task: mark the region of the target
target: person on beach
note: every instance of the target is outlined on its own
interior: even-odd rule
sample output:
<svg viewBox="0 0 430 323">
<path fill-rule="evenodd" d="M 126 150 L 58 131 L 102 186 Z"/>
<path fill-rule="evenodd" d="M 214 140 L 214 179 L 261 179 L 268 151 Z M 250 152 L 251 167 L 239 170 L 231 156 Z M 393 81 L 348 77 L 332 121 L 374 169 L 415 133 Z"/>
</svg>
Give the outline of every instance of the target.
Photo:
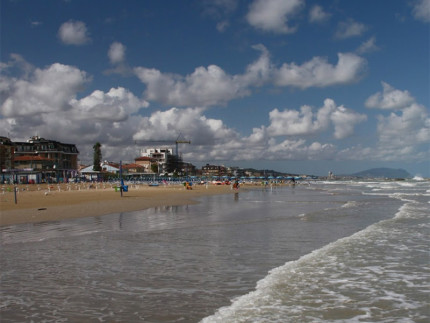
<svg viewBox="0 0 430 323">
<path fill-rule="evenodd" d="M 239 188 L 239 182 L 237 179 L 233 185 L 233 188 L 236 190 L 240 189 Z"/>
</svg>

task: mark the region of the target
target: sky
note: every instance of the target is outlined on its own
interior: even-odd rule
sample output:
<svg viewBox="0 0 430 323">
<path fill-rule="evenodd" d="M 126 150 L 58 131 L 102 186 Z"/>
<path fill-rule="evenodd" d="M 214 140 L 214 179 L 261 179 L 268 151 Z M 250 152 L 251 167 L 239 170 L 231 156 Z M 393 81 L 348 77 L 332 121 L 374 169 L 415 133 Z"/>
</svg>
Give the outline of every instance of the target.
<svg viewBox="0 0 430 323">
<path fill-rule="evenodd" d="M 157 1 L 123 0 L 0 0 L 0 135 L 15 141 L 25 141 L 35 135 L 60 142 L 76 144 L 81 164 L 92 165 L 94 144 L 100 141 L 103 160 L 133 162 L 144 148 L 173 143 L 178 139 L 189 140 L 192 144 L 178 144 L 183 160 L 199 167 L 206 164 L 267 169 L 300 174 L 325 175 L 330 171 L 336 174 L 349 174 L 375 167 L 405 168 L 412 176 L 430 177 L 430 58 L 430 0 L 331 0 L 323 1 L 301 0 L 163 0 Z"/>
</svg>

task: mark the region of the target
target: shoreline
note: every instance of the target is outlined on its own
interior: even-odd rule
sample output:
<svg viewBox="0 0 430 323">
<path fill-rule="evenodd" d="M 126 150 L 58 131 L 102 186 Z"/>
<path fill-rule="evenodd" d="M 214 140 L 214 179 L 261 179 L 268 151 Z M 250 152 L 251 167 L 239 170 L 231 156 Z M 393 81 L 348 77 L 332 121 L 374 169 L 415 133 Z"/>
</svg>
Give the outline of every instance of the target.
<svg viewBox="0 0 430 323">
<path fill-rule="evenodd" d="M 17 224 L 42 222 L 96 216 L 101 216 L 116 213 L 137 211 L 155 207 L 194 204 L 198 203 L 197 199 L 202 196 L 221 194 L 233 194 L 239 192 L 232 189 L 230 185 L 193 185 L 193 190 L 188 190 L 182 185 L 161 185 L 157 187 L 150 187 L 146 185 L 129 185 L 129 191 L 123 193 L 123 198 L 112 185 L 103 183 L 92 184 L 87 183 L 83 184 L 68 184 L 18 185 L 17 204 L 15 204 L 15 196 L 12 185 L 1 186 L 0 197 L 0 227 Z M 247 187 L 243 185 L 239 190 L 246 191 Z"/>
</svg>

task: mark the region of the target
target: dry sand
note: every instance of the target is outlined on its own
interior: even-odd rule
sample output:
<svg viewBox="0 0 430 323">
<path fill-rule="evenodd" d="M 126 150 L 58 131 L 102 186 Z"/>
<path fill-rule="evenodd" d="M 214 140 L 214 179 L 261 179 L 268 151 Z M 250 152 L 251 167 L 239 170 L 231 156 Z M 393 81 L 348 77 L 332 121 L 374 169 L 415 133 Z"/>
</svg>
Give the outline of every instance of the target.
<svg viewBox="0 0 430 323">
<path fill-rule="evenodd" d="M 228 185 L 194 185 L 192 190 L 186 190 L 183 185 L 172 185 L 153 187 L 145 185 L 131 185 L 128 192 L 124 192 L 122 197 L 110 184 L 86 184 L 18 185 L 17 202 L 15 204 L 15 194 L 12 186 L 4 185 L 0 187 L 0 226 L 25 223 L 51 221 L 81 217 L 98 216 L 115 213 L 140 210 L 154 207 L 193 204 L 197 203 L 196 198 L 200 196 L 215 194 L 232 194 L 236 192 Z"/>
</svg>

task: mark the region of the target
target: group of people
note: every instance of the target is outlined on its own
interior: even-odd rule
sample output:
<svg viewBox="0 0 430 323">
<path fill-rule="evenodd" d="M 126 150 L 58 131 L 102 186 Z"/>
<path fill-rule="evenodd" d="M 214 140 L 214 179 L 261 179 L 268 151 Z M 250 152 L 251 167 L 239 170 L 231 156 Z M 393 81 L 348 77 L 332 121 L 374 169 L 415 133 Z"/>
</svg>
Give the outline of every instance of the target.
<svg viewBox="0 0 430 323">
<path fill-rule="evenodd" d="M 187 181 L 183 183 L 184 187 L 188 190 L 192 190 L 192 183 Z M 239 181 L 237 180 L 232 184 L 232 188 L 236 190 L 238 190 L 240 186 Z"/>
</svg>

